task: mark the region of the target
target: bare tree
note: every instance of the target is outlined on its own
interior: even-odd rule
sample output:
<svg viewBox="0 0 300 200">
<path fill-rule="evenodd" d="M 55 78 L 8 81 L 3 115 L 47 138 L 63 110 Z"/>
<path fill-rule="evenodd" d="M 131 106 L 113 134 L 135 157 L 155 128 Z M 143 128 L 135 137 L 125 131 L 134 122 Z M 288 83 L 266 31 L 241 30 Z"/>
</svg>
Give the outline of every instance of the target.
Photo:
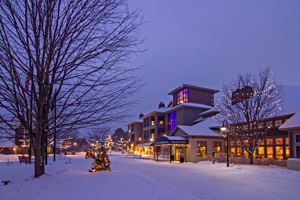
<svg viewBox="0 0 300 200">
<path fill-rule="evenodd" d="M 267 68 L 260 71 L 258 75 L 247 74 L 238 76 L 237 80 L 228 85 L 224 84 L 222 91 L 222 97 L 217 100 L 216 108 L 221 112 L 215 117 L 219 122 L 227 120 L 229 124 L 228 134 L 231 139 L 240 140 L 243 149 L 248 152 L 251 164 L 253 164 L 253 155 L 255 151 L 259 146 L 262 140 L 262 135 L 266 133 L 266 130 L 261 130 L 258 125 L 266 118 L 274 116 L 281 109 L 282 95 L 282 86 L 277 83 L 274 73 L 268 68 Z M 243 88 L 252 88 L 251 94 L 244 93 L 242 95 L 250 97 L 242 99 L 237 103 L 233 103 L 236 99 L 233 97 L 236 91 Z M 248 140 L 248 143 L 244 142 Z"/>
<path fill-rule="evenodd" d="M 0 120 L 5 124 L 6 128 L 12 130 L 16 129 L 16 123 L 20 123 L 29 133 L 35 153 L 35 177 L 45 174 L 44 162 L 45 158 L 44 151 L 48 137 L 52 137 L 54 130 L 61 133 L 73 129 L 87 127 L 121 119 L 125 116 L 127 107 L 134 100 L 132 96 L 139 87 L 139 80 L 134 74 L 135 70 L 130 61 L 132 55 L 141 51 L 138 46 L 143 41 L 137 31 L 143 22 L 138 10 L 129 11 L 126 0 L 22 0 L 18 1 L 0 0 L 0 109 L 2 113 Z"/>
<path fill-rule="evenodd" d="M 109 135 L 110 131 L 110 128 L 106 126 L 96 126 L 96 127 L 89 131 L 88 136 L 89 139 L 93 141 L 105 142 L 104 141 L 107 135 Z"/>
</svg>

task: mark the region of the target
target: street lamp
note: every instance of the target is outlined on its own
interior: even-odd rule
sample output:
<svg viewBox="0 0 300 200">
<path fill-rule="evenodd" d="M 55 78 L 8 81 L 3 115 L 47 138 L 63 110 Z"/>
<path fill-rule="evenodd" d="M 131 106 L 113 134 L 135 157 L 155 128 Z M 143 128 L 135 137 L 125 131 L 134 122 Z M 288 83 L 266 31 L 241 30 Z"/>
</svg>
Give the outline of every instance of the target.
<svg viewBox="0 0 300 200">
<path fill-rule="evenodd" d="M 227 120 L 223 120 L 222 127 L 221 126 L 221 131 L 226 132 L 226 136 L 227 148 L 227 167 L 229 167 L 229 134 L 227 129 L 228 125 L 228 121 Z"/>
</svg>

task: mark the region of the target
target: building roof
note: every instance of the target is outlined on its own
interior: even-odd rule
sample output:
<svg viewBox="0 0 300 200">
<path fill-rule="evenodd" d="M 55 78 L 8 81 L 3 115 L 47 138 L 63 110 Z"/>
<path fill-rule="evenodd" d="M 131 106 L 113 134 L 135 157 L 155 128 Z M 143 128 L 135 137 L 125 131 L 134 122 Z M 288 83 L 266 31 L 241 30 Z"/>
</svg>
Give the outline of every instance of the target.
<svg viewBox="0 0 300 200">
<path fill-rule="evenodd" d="M 296 113 L 278 128 L 281 130 L 285 130 L 300 129 L 300 113 Z"/>
<path fill-rule="evenodd" d="M 5 141 L 1 140 L 0 141 L 0 147 L 10 147 L 17 146 L 15 143 L 9 140 L 3 140 Z"/>
<path fill-rule="evenodd" d="M 195 121 L 194 119 L 194 123 L 197 123 L 202 121 L 204 121 L 202 120 L 206 118 L 202 116 L 204 116 L 210 114 L 214 115 L 218 113 L 219 111 L 215 108 L 214 107 L 210 109 L 199 114 L 199 119 L 198 117 Z"/>
<path fill-rule="evenodd" d="M 150 143 L 142 143 L 135 145 L 138 146 L 153 146 L 153 142 L 148 142 Z"/>
<path fill-rule="evenodd" d="M 200 122 L 192 126 L 185 126 L 181 125 L 177 126 L 175 130 L 171 133 L 171 135 L 175 134 L 175 132 L 179 129 L 180 129 L 189 136 L 201 136 L 218 137 L 222 137 L 223 135 L 218 131 L 211 129 L 211 127 L 216 127 L 221 125 L 215 121 L 211 118 L 206 118 L 208 119 L 204 119 Z"/>
<path fill-rule="evenodd" d="M 201 90 L 208 91 L 214 93 L 215 93 L 219 92 L 219 90 L 211 89 L 197 86 L 193 85 L 185 84 L 183 84 L 181 85 L 175 89 L 168 93 L 168 95 L 174 95 L 172 94 L 176 93 L 181 90 L 185 88 L 191 88 Z"/>
<path fill-rule="evenodd" d="M 143 123 L 143 121 L 141 120 L 137 120 L 133 121 L 127 124 L 127 126 L 137 123 Z"/>
<path fill-rule="evenodd" d="M 163 107 L 151 112 L 147 114 L 140 118 L 143 119 L 144 119 L 150 116 L 152 116 L 157 113 L 168 113 L 178 109 L 182 107 L 191 107 L 196 108 L 211 109 L 214 107 L 203 104 L 187 102 L 185 102 L 183 103 L 178 105 L 174 107 L 169 108 L 167 107 Z"/>
</svg>

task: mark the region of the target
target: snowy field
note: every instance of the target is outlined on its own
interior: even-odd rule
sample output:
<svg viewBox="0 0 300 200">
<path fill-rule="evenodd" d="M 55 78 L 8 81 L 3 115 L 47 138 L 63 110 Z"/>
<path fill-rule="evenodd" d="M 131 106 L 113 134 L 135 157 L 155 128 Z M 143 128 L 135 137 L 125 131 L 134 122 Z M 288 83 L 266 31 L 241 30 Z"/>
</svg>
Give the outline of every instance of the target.
<svg viewBox="0 0 300 200">
<path fill-rule="evenodd" d="M 57 157 L 57 161 L 53 162 L 51 156 L 46 167 L 46 175 L 39 178 L 33 178 L 34 165 L 19 164 L 16 154 L 8 156 L 0 154 L 0 181 L 5 180 L 12 181 L 7 185 L 0 184 L 0 200 L 59 200 L 63 199 L 82 200 L 101 199 L 114 200 L 124 199 L 137 200 L 175 200 L 228 199 L 259 200 L 261 199 L 300 200 L 300 171 L 292 171 L 285 168 L 273 166 L 264 166 L 234 165 L 227 168 L 225 163 L 219 163 L 213 164 L 207 161 L 198 163 L 184 163 L 184 164 L 164 162 L 155 162 L 151 160 L 134 158 L 129 156 L 115 153 L 110 154 L 111 166 L 112 172 L 103 172 L 89 173 L 88 170 L 92 165 L 92 159 L 88 160 L 84 159 L 84 154 L 72 156 L 61 156 Z"/>
</svg>

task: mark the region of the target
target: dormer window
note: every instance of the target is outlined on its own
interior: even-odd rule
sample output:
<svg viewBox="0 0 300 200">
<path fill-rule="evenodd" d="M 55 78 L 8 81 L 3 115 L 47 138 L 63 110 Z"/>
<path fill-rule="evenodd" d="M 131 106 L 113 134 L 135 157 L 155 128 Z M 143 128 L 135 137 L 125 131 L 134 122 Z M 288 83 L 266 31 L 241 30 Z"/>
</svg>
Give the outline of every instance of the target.
<svg viewBox="0 0 300 200">
<path fill-rule="evenodd" d="M 183 102 L 188 102 L 188 89 L 184 89 L 180 91 L 177 93 L 177 105 L 180 104 L 185 103 Z"/>
</svg>

